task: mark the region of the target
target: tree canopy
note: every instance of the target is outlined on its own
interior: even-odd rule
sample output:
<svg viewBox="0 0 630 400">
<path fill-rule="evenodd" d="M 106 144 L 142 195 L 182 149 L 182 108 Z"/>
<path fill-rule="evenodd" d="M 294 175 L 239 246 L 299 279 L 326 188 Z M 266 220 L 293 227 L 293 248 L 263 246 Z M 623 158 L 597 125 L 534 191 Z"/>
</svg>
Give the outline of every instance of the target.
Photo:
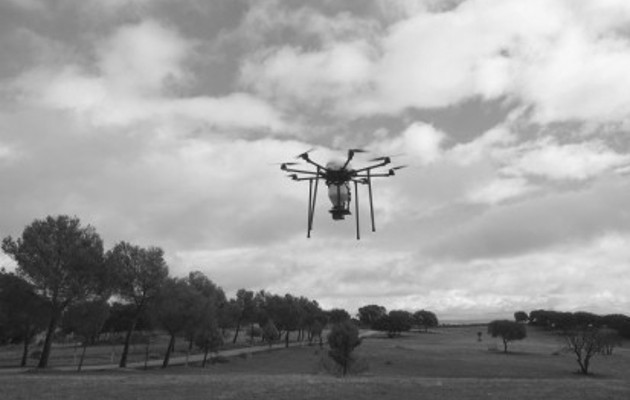
<svg viewBox="0 0 630 400">
<path fill-rule="evenodd" d="M 525 325 L 509 320 L 494 320 L 488 324 L 488 332 L 493 337 L 501 337 L 504 345 L 504 352 L 507 353 L 508 343 L 526 338 L 527 334 Z"/>
<path fill-rule="evenodd" d="M 56 217 L 48 217 L 42 220 L 36 220 L 25 228 L 21 237 L 16 240 L 9 236 L 3 239 L 2 250 L 17 262 L 17 273 L 33 285 L 35 289 L 49 301 L 51 308 L 51 314 L 45 341 L 38 367 L 43 368 L 47 366 L 53 335 L 63 311 L 73 302 L 103 293 L 108 287 L 111 277 L 103 263 L 103 242 L 92 226 L 82 227 L 79 219 L 63 215 Z"/>
</svg>

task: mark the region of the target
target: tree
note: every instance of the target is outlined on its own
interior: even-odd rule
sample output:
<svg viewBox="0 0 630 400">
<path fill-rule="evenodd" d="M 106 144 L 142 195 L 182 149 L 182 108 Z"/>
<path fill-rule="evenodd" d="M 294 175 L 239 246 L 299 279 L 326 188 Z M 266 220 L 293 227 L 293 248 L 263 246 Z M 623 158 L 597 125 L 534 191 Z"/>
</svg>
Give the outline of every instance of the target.
<svg viewBox="0 0 630 400">
<path fill-rule="evenodd" d="M 358 318 L 361 323 L 368 327 L 372 328 L 373 324 L 380 318 L 387 314 L 387 311 L 385 307 L 373 304 L 362 307 L 358 309 Z"/>
<path fill-rule="evenodd" d="M 113 302 L 110 306 L 110 310 L 109 315 L 103 327 L 103 332 L 114 333 L 127 333 L 130 325 L 135 317 L 136 312 L 136 308 L 134 304 L 127 303 Z M 153 330 L 153 327 L 151 319 L 147 309 L 145 309 L 139 317 L 135 326 L 135 331 L 148 331 Z"/>
<path fill-rule="evenodd" d="M 263 326 L 262 331 L 263 331 L 262 335 L 263 341 L 268 343 L 269 347 L 271 347 L 274 341 L 278 339 L 280 335 L 278 330 L 272 319 L 268 319 L 266 323 Z"/>
<path fill-rule="evenodd" d="M 104 292 L 111 281 L 103 262 L 103 246 L 101 238 L 92 226 L 82 227 L 79 219 L 66 216 L 59 216 L 55 218 L 49 216 L 43 220 L 36 220 L 25 228 L 21 237 L 15 240 L 9 236 L 3 239 L 2 250 L 17 262 L 17 273 L 31 283 L 38 292 L 49 302 L 51 311 L 43 347 L 38 367 L 43 368 L 47 367 L 54 332 L 63 312 L 70 304 Z"/>
<path fill-rule="evenodd" d="M 170 337 L 166 353 L 163 361 L 162 368 L 166 368 L 169 363 L 171 353 L 174 351 L 176 335 L 185 332 L 191 323 L 197 323 L 199 320 L 199 316 L 204 310 L 203 298 L 200 293 L 190 286 L 185 279 L 171 278 L 167 279 L 153 305 L 154 309 L 154 314 L 162 327 L 166 330 Z"/>
<path fill-rule="evenodd" d="M 70 306 L 63 316 L 62 325 L 64 329 L 67 333 L 73 333 L 81 339 L 83 349 L 77 369 L 79 371 L 81 370 L 84 360 L 88 344 L 100 333 L 109 315 L 109 304 L 100 298 L 99 300 L 82 302 Z"/>
<path fill-rule="evenodd" d="M 413 319 L 416 324 L 423 327 L 426 333 L 430 327 L 434 327 L 438 326 L 438 319 L 435 313 L 425 310 L 421 310 L 413 313 Z"/>
<path fill-rule="evenodd" d="M 630 338 L 630 317 L 622 314 L 610 314 L 602 317 L 602 324 L 617 331 L 621 337 Z"/>
<path fill-rule="evenodd" d="M 36 293 L 33 286 L 16 275 L 2 271 L 0 274 L 0 311 L 0 325 L 6 339 L 15 342 L 23 342 L 23 352 L 20 366 L 25 368 L 27 361 L 29 345 L 37 334 L 45 329 L 49 318 L 50 311 L 48 302 Z"/>
<path fill-rule="evenodd" d="M 201 368 L 205 368 L 209 352 L 214 352 L 223 345 L 223 337 L 218 327 L 219 319 L 219 308 L 225 304 L 226 300 L 224 291 L 200 271 L 194 271 L 189 273 L 186 283 L 188 284 L 190 290 L 197 293 L 200 303 L 196 308 L 198 312 L 196 315 L 192 315 L 190 320 L 186 325 L 185 330 L 189 340 L 189 344 L 188 353 L 192 350 L 193 342 L 204 351 L 204 357 Z"/>
<path fill-rule="evenodd" d="M 524 323 L 528 321 L 528 317 L 529 318 L 527 313 L 523 311 L 518 311 L 514 313 L 514 318 L 516 322 Z"/>
<path fill-rule="evenodd" d="M 123 241 L 115 245 L 106 255 L 106 262 L 115 273 L 117 278 L 117 293 L 124 301 L 129 302 L 132 306 L 131 314 L 119 365 L 122 368 L 126 367 L 129 348 L 132 336 L 143 313 L 154 299 L 168 276 L 168 267 L 163 258 L 163 252 L 160 248 L 152 247 L 145 249 Z"/>
<path fill-rule="evenodd" d="M 526 326 L 514 321 L 506 320 L 494 320 L 488 324 L 488 333 L 492 335 L 492 337 L 501 337 L 504 345 L 504 353 L 508 353 L 507 352 L 508 343 L 517 340 L 523 340 L 526 336 Z"/>
<path fill-rule="evenodd" d="M 327 312 L 328 316 L 328 322 L 331 324 L 339 324 L 346 321 L 349 321 L 351 318 L 350 314 L 345 310 L 343 309 L 332 309 Z"/>
<path fill-rule="evenodd" d="M 219 331 L 218 324 L 218 313 L 219 307 L 225 303 L 226 299 L 224 291 L 200 271 L 194 271 L 189 273 L 188 278 L 188 283 L 191 289 L 196 291 L 201 297 L 202 303 L 196 319 L 191 321 L 187 326 L 187 333 L 189 341 L 188 353 L 192 350 L 193 341 L 203 342 L 204 356 L 204 367 L 206 362 L 208 351 L 213 351 L 223 344 L 223 338 Z"/>
<path fill-rule="evenodd" d="M 285 296 L 279 298 L 279 307 L 276 308 L 276 314 L 274 320 L 283 331 L 284 329 L 285 339 L 285 347 L 289 347 L 289 336 L 291 332 L 297 330 L 300 320 L 301 314 L 298 299 L 290 294 L 285 294 Z"/>
<path fill-rule="evenodd" d="M 233 338 L 232 343 L 236 343 L 239 333 L 241 327 L 243 323 L 252 322 L 255 316 L 256 312 L 254 300 L 254 292 L 243 289 L 239 289 L 236 294 L 236 299 L 233 301 L 238 311 L 238 316 L 237 316 L 235 333 Z"/>
<path fill-rule="evenodd" d="M 596 327 L 579 327 L 565 331 L 564 336 L 566 345 L 565 350 L 572 353 L 576 356 L 576 360 L 580 368 L 579 371 L 585 375 L 589 374 L 590 363 L 592 358 L 597 355 L 604 354 L 606 349 L 610 344 L 609 338 Z"/>
<path fill-rule="evenodd" d="M 319 338 L 319 346 L 322 347 L 323 345 L 323 340 L 322 335 L 325 324 L 325 319 L 319 318 L 314 321 L 310 328 L 309 337 L 309 345 L 311 345 L 314 338 L 317 337 Z"/>
<path fill-rule="evenodd" d="M 352 353 L 355 348 L 361 344 L 361 341 L 357 327 L 349 320 L 345 320 L 345 321 L 335 324 L 328 335 L 328 342 L 330 347 L 329 356 L 341 367 L 343 377 L 347 374 L 348 369 L 354 360 Z"/>
<path fill-rule="evenodd" d="M 412 326 L 413 317 L 411 313 L 401 310 L 391 310 L 388 314 L 381 317 L 373 323 L 373 329 L 387 332 L 388 337 L 392 338 L 400 335 L 402 332 L 410 330 Z"/>
<path fill-rule="evenodd" d="M 212 321 L 208 326 L 197 335 L 196 340 L 197 346 L 203 349 L 204 352 L 204 356 L 202 364 L 202 368 L 205 368 L 209 352 L 216 352 L 224 343 L 223 337 L 220 331 L 216 325 L 213 324 L 217 321 Z"/>
</svg>

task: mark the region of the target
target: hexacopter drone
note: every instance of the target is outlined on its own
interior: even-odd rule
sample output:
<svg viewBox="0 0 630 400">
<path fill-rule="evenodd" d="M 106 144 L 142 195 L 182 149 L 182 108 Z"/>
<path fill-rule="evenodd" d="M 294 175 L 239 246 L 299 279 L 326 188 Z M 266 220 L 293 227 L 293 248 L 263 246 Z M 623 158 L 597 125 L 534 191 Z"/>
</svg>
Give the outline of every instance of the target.
<svg viewBox="0 0 630 400">
<path fill-rule="evenodd" d="M 342 220 L 350 214 L 351 191 L 350 182 L 354 182 L 355 196 L 356 239 L 360 240 L 358 184 L 368 185 L 369 201 L 372 229 L 375 233 L 375 226 L 372 189 L 372 178 L 394 176 L 396 170 L 406 167 L 402 166 L 393 167 L 388 170 L 372 171 L 392 163 L 389 156 L 378 157 L 371 160 L 375 164 L 356 169 L 351 168 L 350 163 L 356 153 L 362 153 L 366 150 L 356 149 L 349 149 L 346 162 L 330 161 L 324 166 L 310 159 L 309 154 L 312 149 L 295 157 L 315 167 L 315 170 L 296 169 L 291 166 L 300 164 L 296 162 L 286 162 L 281 164 L 281 170 L 290 173 L 289 177 L 296 181 L 309 181 L 309 187 L 307 237 L 310 238 L 312 227 L 319 181 L 323 180 L 328 188 L 328 196 L 332 204 L 331 213 L 333 220 Z"/>
</svg>

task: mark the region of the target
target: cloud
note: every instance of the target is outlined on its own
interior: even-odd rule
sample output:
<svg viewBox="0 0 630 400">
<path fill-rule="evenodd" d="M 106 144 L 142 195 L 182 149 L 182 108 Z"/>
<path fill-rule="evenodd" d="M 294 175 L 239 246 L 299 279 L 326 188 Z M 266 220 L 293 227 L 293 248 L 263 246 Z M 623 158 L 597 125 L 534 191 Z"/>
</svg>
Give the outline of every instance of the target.
<svg viewBox="0 0 630 400">
<path fill-rule="evenodd" d="M 313 29 L 308 32 L 320 42 L 315 47 L 270 45 L 245 64 L 243 83 L 280 103 L 312 99 L 316 106 L 326 101 L 339 106 L 335 109 L 339 118 L 381 114 L 398 114 L 410 108 L 427 109 L 447 108 L 478 97 L 485 100 L 508 99 L 531 108 L 531 119 L 540 123 L 575 120 L 602 123 L 627 120 L 630 80 L 625 72 L 630 66 L 630 48 L 621 27 L 630 20 L 627 7 L 617 1 L 604 4 L 586 2 L 580 5 L 564 1 L 469 0 L 454 7 L 438 8 L 414 2 L 408 18 L 394 19 L 385 31 L 351 19 L 345 19 L 348 35 L 331 35 L 329 30 Z M 263 25 L 270 31 L 274 21 L 298 32 L 297 26 L 286 24 L 287 15 L 309 16 L 307 26 L 326 26 L 323 16 L 300 9 L 292 13 L 284 9 L 277 18 L 266 12 Z M 369 32 L 362 41 L 357 38 L 356 32 Z M 327 24 L 339 21 L 339 17 L 330 17 Z"/>
<path fill-rule="evenodd" d="M 343 99 L 354 94 L 370 76 L 372 65 L 366 53 L 366 44 L 361 42 L 338 43 L 317 52 L 305 52 L 295 48 L 280 48 L 268 54 L 264 53 L 249 59 L 242 68 L 241 83 L 247 87 L 251 88 L 264 97 L 272 99 L 286 108 L 294 108 L 296 103 L 309 107 L 318 108 L 324 106 L 336 109 L 348 107 Z"/>
<path fill-rule="evenodd" d="M 446 139 L 446 134 L 433 126 L 423 122 L 418 121 L 411 124 L 403 131 L 398 135 L 381 139 L 377 138 L 370 146 L 385 154 L 403 154 L 415 163 L 425 165 L 433 163 L 439 160 L 443 154 L 443 144 Z"/>
<path fill-rule="evenodd" d="M 195 44 L 183 38 L 175 31 L 168 29 L 154 21 L 146 21 L 140 24 L 121 27 L 109 38 L 101 42 L 97 49 L 95 73 L 77 65 L 69 65 L 59 68 L 42 67 L 27 72 L 17 79 L 15 85 L 31 102 L 55 109 L 68 110 L 98 126 L 124 126 L 151 121 L 166 123 L 175 119 L 193 120 L 213 126 L 240 128 L 261 128 L 273 130 L 287 129 L 280 114 L 269 104 L 246 93 L 235 93 L 222 97 L 197 96 L 191 97 L 176 95 L 177 90 L 183 91 L 192 79 L 185 65 L 185 60 L 192 54 Z"/>
<path fill-rule="evenodd" d="M 87 3 L 75 9 L 66 0 L 38 15 L 15 11 L 0 43 L 6 55 L 0 62 L 4 86 L 0 100 L 0 147 L 2 236 L 18 234 L 33 219 L 56 214 L 72 214 L 95 226 L 109 247 L 119 240 L 164 247 L 174 276 L 199 268 L 231 293 L 241 287 L 310 296 L 328 307 L 354 308 L 374 302 L 393 308 L 424 308 L 464 316 L 476 311 L 511 314 L 519 308 L 600 306 L 602 310 L 622 310 L 629 305 L 621 282 L 628 254 L 628 173 L 627 104 L 628 5 L 626 1 L 513 0 L 326 2 L 298 4 L 277 1 L 241 2 L 235 6 L 189 4 L 183 8 L 169 3 L 121 1 Z M 374 154 L 358 154 L 352 165 L 356 167 L 379 155 L 403 153 L 393 165 L 410 165 L 391 178 L 374 180 L 376 233 L 369 232 L 367 188 L 360 187 L 361 242 L 355 239 L 355 220 L 331 221 L 327 196 L 320 191 L 312 239 L 306 240 L 308 183 L 287 180 L 274 162 L 285 161 L 315 145 L 321 162 L 342 155 L 340 147 L 364 147 Z"/>
<path fill-rule="evenodd" d="M 630 155 L 620 154 L 613 151 L 600 141 L 596 140 L 585 142 L 560 145 L 554 139 L 546 138 L 539 141 L 522 145 L 520 149 L 515 149 L 512 160 L 508 161 L 508 165 L 504 168 L 504 172 L 510 175 L 535 175 L 557 180 L 567 179 L 572 180 L 583 180 L 597 176 L 605 172 L 628 163 L 630 159 Z"/>
<path fill-rule="evenodd" d="M 468 194 L 469 201 L 476 203 L 497 204 L 508 199 L 521 196 L 536 189 L 523 178 L 498 178 L 476 188 Z"/>
<path fill-rule="evenodd" d="M 44 1 L 40 0 L 5 0 L 5 2 L 14 7 L 23 9 L 27 11 L 41 11 L 45 10 L 46 6 Z"/>
<path fill-rule="evenodd" d="M 555 193 L 541 193 L 525 202 L 510 203 L 490 209 L 473 217 L 469 217 L 454 230 L 448 230 L 426 246 L 425 252 L 439 258 L 449 258 L 464 260 L 483 258 L 502 257 L 541 251 L 545 249 L 573 243 L 583 243 L 608 232 L 627 233 L 629 220 L 623 204 L 630 200 L 628 196 L 627 185 L 620 185 L 616 179 L 611 179 L 580 190 Z"/>
</svg>

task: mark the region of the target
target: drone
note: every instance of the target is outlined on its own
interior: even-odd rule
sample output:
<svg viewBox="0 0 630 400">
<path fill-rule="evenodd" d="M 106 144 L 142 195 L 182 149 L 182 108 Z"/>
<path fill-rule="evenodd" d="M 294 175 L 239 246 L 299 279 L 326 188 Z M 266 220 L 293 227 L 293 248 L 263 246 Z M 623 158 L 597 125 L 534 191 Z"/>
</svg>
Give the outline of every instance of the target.
<svg viewBox="0 0 630 400">
<path fill-rule="evenodd" d="M 295 168 L 296 165 L 304 165 L 297 162 L 289 162 L 281 163 L 280 170 L 289 173 L 288 177 L 295 181 L 309 181 L 308 205 L 307 238 L 310 238 L 313 227 L 313 220 L 318 189 L 320 179 L 324 182 L 328 189 L 328 196 L 333 206 L 329 211 L 333 220 L 344 220 L 346 216 L 351 215 L 350 204 L 352 199 L 351 182 L 354 184 L 355 202 L 356 238 L 360 241 L 359 202 L 358 184 L 367 185 L 368 190 L 372 232 L 376 232 L 374 214 L 372 184 L 372 178 L 390 177 L 395 175 L 395 171 L 407 167 L 403 165 L 392 167 L 387 170 L 379 169 L 391 164 L 391 156 L 381 156 L 368 161 L 374 164 L 357 169 L 351 168 L 350 163 L 356 154 L 366 152 L 366 150 L 358 149 L 352 149 L 348 150 L 346 161 L 330 161 L 324 166 L 310 158 L 309 154 L 314 148 L 294 157 L 308 163 L 313 170 Z"/>
</svg>

